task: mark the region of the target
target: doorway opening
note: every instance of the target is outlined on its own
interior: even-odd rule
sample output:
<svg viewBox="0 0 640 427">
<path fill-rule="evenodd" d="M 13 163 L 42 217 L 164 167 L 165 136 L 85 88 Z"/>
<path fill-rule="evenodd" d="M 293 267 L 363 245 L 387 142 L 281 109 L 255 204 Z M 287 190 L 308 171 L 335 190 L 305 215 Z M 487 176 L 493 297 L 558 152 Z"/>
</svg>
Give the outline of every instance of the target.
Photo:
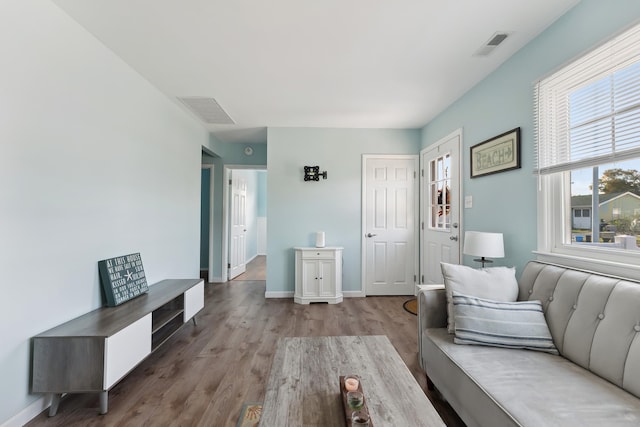
<svg viewBox="0 0 640 427">
<path fill-rule="evenodd" d="M 213 212 L 214 202 L 214 156 L 209 153 L 203 148 L 201 158 L 201 205 L 200 238 L 200 278 L 204 279 L 208 282 L 213 282 L 214 260 L 213 252 L 214 238 L 213 234 L 214 226 L 214 216 Z"/>
<path fill-rule="evenodd" d="M 266 166 L 244 165 L 225 165 L 223 174 L 225 184 L 223 188 L 223 261 L 222 269 L 224 278 L 229 281 L 234 280 L 266 280 L 266 268 L 267 214 L 266 210 L 267 202 L 267 173 Z"/>
</svg>

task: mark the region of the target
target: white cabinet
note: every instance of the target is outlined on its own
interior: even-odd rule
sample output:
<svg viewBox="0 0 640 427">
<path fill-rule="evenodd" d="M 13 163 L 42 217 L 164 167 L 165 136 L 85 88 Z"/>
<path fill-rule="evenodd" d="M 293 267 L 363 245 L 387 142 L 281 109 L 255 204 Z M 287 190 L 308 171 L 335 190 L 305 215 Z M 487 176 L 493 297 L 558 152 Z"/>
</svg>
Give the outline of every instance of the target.
<svg viewBox="0 0 640 427">
<path fill-rule="evenodd" d="M 342 289 L 342 252 L 343 248 L 339 247 L 310 248 L 298 247 L 295 250 L 295 287 L 294 302 L 302 304 L 308 304 L 314 302 L 325 302 L 333 304 L 342 302 L 343 298 Z"/>
</svg>

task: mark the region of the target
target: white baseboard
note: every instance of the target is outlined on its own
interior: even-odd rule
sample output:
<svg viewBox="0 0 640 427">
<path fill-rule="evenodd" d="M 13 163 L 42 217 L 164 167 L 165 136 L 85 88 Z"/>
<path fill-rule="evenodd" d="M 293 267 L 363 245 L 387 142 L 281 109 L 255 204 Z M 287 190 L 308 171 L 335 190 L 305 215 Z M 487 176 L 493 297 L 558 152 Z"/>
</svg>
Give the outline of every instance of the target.
<svg viewBox="0 0 640 427">
<path fill-rule="evenodd" d="M 265 294 L 265 298 L 294 298 L 294 291 L 266 291 Z M 365 293 L 362 291 L 343 291 L 343 297 L 347 298 L 360 297 L 366 297 Z"/>
<path fill-rule="evenodd" d="M 266 292 L 265 293 L 265 298 L 293 298 L 294 296 L 294 292 L 292 291 L 268 291 Z"/>
<path fill-rule="evenodd" d="M 346 298 L 362 297 L 366 297 L 365 292 L 360 290 L 356 291 L 343 291 L 343 296 Z"/>
<path fill-rule="evenodd" d="M 36 400 L 17 414 L 0 425 L 0 427 L 22 427 L 34 418 L 38 416 L 50 406 L 51 402 L 51 398 L 47 395 L 48 396 L 41 397 Z"/>
<path fill-rule="evenodd" d="M 216 276 L 218 277 L 213 277 L 211 282 L 209 283 L 223 283 L 226 281 L 220 276 Z"/>
</svg>

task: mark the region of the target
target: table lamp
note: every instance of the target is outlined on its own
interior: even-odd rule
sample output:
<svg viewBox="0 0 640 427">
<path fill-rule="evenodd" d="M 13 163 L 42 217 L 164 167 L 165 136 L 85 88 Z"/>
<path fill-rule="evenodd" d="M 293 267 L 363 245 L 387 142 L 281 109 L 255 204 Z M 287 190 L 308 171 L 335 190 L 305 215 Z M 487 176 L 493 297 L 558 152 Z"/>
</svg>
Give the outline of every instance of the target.
<svg viewBox="0 0 640 427">
<path fill-rule="evenodd" d="M 474 261 L 481 262 L 484 269 L 486 263 L 492 263 L 493 261 L 485 258 L 487 257 L 496 258 L 503 258 L 504 254 L 503 233 L 495 233 L 471 231 L 466 231 L 463 249 L 463 253 L 467 255 L 482 257 L 479 259 L 474 259 Z"/>
</svg>

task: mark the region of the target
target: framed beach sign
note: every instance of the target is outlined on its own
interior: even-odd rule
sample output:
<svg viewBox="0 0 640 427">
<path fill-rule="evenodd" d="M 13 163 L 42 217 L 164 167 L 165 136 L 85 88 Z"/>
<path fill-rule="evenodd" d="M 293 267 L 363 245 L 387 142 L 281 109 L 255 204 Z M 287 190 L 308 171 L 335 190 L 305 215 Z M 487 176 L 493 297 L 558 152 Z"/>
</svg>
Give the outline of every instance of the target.
<svg viewBox="0 0 640 427">
<path fill-rule="evenodd" d="M 470 177 L 473 178 L 519 168 L 521 167 L 520 143 L 520 127 L 519 127 L 470 147 L 470 160 L 471 170 Z"/>
</svg>

